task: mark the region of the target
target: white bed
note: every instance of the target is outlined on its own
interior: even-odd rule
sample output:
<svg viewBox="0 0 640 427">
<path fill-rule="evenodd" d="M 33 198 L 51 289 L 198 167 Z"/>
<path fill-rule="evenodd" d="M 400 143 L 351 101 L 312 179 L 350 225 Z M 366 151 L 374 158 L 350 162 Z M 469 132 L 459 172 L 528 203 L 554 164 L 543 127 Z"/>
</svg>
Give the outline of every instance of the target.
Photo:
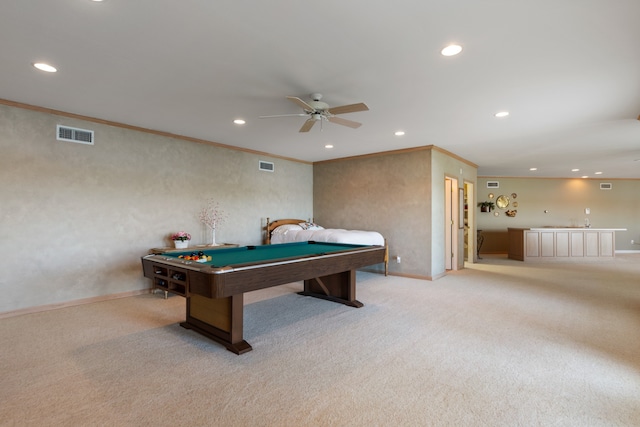
<svg viewBox="0 0 640 427">
<path fill-rule="evenodd" d="M 288 219 L 278 220 L 270 222 L 268 217 L 266 231 L 267 231 L 266 244 L 274 244 L 309 241 L 336 243 L 371 245 L 385 246 L 385 275 L 388 275 L 388 251 L 385 239 L 379 232 L 371 231 L 336 229 L 328 229 L 309 221 L 294 219 Z"/>
</svg>

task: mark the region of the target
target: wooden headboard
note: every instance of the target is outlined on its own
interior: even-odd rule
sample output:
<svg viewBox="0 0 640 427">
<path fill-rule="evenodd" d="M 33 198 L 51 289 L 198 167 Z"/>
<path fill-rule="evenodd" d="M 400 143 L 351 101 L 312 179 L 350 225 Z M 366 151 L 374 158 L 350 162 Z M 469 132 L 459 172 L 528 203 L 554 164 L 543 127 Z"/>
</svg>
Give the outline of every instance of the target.
<svg viewBox="0 0 640 427">
<path fill-rule="evenodd" d="M 284 219 L 276 220 L 270 223 L 270 218 L 267 217 L 266 234 L 265 243 L 270 245 L 271 241 L 271 237 L 273 230 L 282 225 L 289 224 L 298 224 L 306 222 L 312 222 L 311 220 L 295 219 Z"/>
</svg>

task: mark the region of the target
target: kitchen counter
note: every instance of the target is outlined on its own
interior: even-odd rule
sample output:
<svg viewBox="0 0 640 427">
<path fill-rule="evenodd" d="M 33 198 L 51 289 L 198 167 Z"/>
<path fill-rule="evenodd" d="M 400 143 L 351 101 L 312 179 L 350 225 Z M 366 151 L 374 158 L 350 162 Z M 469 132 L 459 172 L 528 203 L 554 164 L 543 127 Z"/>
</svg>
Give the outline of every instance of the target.
<svg viewBox="0 0 640 427">
<path fill-rule="evenodd" d="M 612 259 L 615 255 L 615 231 L 627 231 L 623 228 L 594 228 L 576 227 L 549 226 L 537 228 L 508 228 L 508 235 L 509 245 L 508 258 L 527 262 L 556 261 L 580 261 L 596 259 Z"/>
</svg>

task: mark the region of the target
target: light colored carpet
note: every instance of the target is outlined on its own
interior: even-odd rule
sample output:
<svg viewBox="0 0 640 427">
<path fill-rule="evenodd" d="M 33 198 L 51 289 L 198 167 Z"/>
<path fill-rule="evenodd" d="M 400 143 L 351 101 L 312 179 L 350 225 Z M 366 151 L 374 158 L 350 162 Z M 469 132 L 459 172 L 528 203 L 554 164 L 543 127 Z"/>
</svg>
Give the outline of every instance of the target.
<svg viewBox="0 0 640 427">
<path fill-rule="evenodd" d="M 0 320 L 1 426 L 519 426 L 640 426 L 640 255 L 623 253 L 614 260 L 590 264 L 526 264 L 501 257 L 487 257 L 480 263 L 433 282 L 358 272 L 358 299 L 366 305 L 360 310 L 295 294 L 302 284 L 296 283 L 247 294 L 245 301 L 245 338 L 255 350 L 239 357 L 221 346 L 177 324 L 184 319 L 185 299 L 175 296 L 143 295 Z"/>
</svg>

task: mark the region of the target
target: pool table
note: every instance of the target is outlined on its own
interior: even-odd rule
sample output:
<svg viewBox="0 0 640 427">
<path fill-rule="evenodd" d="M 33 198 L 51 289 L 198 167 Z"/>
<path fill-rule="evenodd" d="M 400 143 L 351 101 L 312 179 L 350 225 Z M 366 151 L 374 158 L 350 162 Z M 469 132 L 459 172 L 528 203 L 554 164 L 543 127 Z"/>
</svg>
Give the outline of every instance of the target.
<svg viewBox="0 0 640 427">
<path fill-rule="evenodd" d="M 297 281 L 304 280 L 304 290 L 298 294 L 320 298 L 354 307 L 363 307 L 362 303 L 356 300 L 356 269 L 384 262 L 385 248 L 381 246 L 310 242 L 292 243 L 205 250 L 201 254 L 212 258 L 207 261 L 195 261 L 184 258 L 191 256 L 192 251 L 147 255 L 142 258 L 144 276 L 163 287 L 177 289 L 183 292 L 186 298 L 186 320 L 180 324 L 222 344 L 229 350 L 237 354 L 243 354 L 253 349 L 243 338 L 243 293 Z"/>
</svg>

